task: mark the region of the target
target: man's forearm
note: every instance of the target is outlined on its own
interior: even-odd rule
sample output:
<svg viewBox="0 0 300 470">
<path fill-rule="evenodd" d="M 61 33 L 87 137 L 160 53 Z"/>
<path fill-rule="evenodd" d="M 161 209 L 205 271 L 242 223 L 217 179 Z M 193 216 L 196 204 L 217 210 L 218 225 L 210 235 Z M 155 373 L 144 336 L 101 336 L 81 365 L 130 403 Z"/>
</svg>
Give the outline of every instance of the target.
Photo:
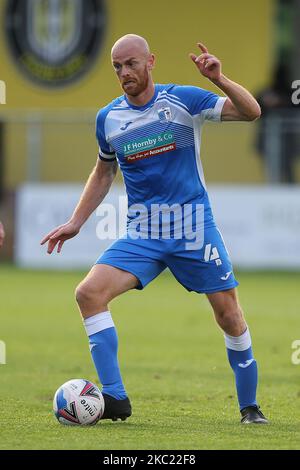
<svg viewBox="0 0 300 470">
<path fill-rule="evenodd" d="M 89 177 L 80 199 L 78 204 L 75 209 L 73 214 L 70 220 L 72 222 L 80 228 L 99 205 L 103 200 L 107 194 L 109 190 L 113 180 L 113 176 L 107 175 L 99 176 L 95 168 Z"/>
<path fill-rule="evenodd" d="M 212 80 L 215 85 L 223 91 L 226 95 L 232 102 L 241 115 L 250 120 L 257 118 L 260 114 L 260 107 L 256 100 L 249 91 L 248 92 L 245 88 L 229 79 L 222 74 L 219 80 Z"/>
</svg>

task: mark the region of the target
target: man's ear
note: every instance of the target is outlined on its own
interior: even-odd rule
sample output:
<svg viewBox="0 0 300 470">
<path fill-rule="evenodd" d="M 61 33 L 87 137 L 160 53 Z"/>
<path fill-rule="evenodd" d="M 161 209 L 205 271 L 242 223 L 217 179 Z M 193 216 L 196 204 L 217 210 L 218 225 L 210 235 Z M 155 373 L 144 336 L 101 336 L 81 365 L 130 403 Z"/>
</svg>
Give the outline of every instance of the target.
<svg viewBox="0 0 300 470">
<path fill-rule="evenodd" d="M 155 58 L 154 54 L 151 54 L 148 65 L 149 70 L 153 70 L 151 69 L 155 68 Z"/>
</svg>

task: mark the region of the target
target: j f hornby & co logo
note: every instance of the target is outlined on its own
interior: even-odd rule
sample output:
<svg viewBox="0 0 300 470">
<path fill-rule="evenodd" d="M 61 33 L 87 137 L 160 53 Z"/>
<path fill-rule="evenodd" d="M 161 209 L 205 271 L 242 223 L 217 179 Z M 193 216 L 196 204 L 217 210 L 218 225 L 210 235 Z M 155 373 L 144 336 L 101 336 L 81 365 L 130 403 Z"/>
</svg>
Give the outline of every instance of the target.
<svg viewBox="0 0 300 470">
<path fill-rule="evenodd" d="M 4 81 L 0 80 L 0 104 L 5 105 L 6 103 L 6 85 Z"/>
<path fill-rule="evenodd" d="M 136 161 L 154 156 L 160 154 L 168 152 L 176 149 L 176 145 L 173 134 L 170 132 L 166 132 L 160 134 L 154 135 L 150 137 L 134 141 L 124 144 L 123 149 L 125 158 L 128 163 L 132 163 Z"/>
</svg>

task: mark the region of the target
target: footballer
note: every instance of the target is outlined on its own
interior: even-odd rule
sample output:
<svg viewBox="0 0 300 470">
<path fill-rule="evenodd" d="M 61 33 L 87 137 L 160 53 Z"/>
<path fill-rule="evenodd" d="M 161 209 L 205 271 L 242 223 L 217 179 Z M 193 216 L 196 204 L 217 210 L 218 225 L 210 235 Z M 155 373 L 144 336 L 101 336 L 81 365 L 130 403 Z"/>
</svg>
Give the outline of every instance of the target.
<svg viewBox="0 0 300 470">
<path fill-rule="evenodd" d="M 209 52 L 205 45 L 198 43 L 199 54 L 189 54 L 196 71 L 212 83 L 222 92 L 222 96 L 194 86 L 173 84 L 155 84 L 152 77 L 155 58 L 144 38 L 134 34 L 127 34 L 116 41 L 111 50 L 112 65 L 124 93 L 101 109 L 96 118 L 96 133 L 99 146 L 99 158 L 87 182 L 79 202 L 68 222 L 50 232 L 40 243 L 48 243 L 48 253 L 52 253 L 55 247 L 60 252 L 65 241 L 77 235 L 82 226 L 108 193 L 119 167 L 123 176 L 128 197 L 128 222 L 126 235 L 114 242 L 100 257 L 76 290 L 76 298 L 89 340 L 90 350 L 102 387 L 105 404 L 103 419 L 127 419 L 131 414 L 131 405 L 122 380 L 117 357 L 118 341 L 116 330 L 109 308 L 110 301 L 130 289 L 142 289 L 167 268 L 187 290 L 206 295 L 211 305 L 217 322 L 224 333 L 228 359 L 235 376 L 237 394 L 242 424 L 264 424 L 268 422 L 259 407 L 256 396 L 258 376 L 256 360 L 253 356 L 250 333 L 237 297 L 237 284 L 229 255 L 220 232 L 215 222 L 206 188 L 200 156 L 200 137 L 204 121 L 254 121 L 260 117 L 261 111 L 257 101 L 247 90 L 223 75 L 220 60 Z M 174 211 L 172 220 L 165 227 L 163 218 L 154 217 L 156 207 L 189 209 Z M 188 230 L 178 230 L 178 222 L 182 218 L 190 223 Z M 194 244 L 190 242 L 192 233 L 201 234 L 201 240 Z M 139 223 L 139 237 L 136 228 L 137 216 Z"/>
</svg>

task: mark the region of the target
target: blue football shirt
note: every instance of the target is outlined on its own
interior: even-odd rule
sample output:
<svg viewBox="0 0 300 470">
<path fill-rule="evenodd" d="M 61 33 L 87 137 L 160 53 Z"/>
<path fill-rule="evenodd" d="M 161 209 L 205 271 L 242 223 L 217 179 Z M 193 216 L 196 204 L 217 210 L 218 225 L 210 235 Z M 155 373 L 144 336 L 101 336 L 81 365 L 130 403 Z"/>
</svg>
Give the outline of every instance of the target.
<svg viewBox="0 0 300 470">
<path fill-rule="evenodd" d="M 99 146 L 99 158 L 104 161 L 110 162 L 117 159 L 125 184 L 128 197 L 128 214 L 129 220 L 135 217 L 136 212 L 133 208 L 137 205 L 144 205 L 148 210 L 148 218 L 150 213 L 150 208 L 154 205 L 168 204 L 193 205 L 202 204 L 204 208 L 204 223 L 207 227 L 214 224 L 213 218 L 206 188 L 200 156 L 201 132 L 205 120 L 220 121 L 222 109 L 226 99 L 206 90 L 192 86 L 183 86 L 172 84 L 156 84 L 154 97 L 145 105 L 140 107 L 130 104 L 125 95 L 119 97 L 98 112 L 96 122 L 96 133 Z"/>
</svg>

